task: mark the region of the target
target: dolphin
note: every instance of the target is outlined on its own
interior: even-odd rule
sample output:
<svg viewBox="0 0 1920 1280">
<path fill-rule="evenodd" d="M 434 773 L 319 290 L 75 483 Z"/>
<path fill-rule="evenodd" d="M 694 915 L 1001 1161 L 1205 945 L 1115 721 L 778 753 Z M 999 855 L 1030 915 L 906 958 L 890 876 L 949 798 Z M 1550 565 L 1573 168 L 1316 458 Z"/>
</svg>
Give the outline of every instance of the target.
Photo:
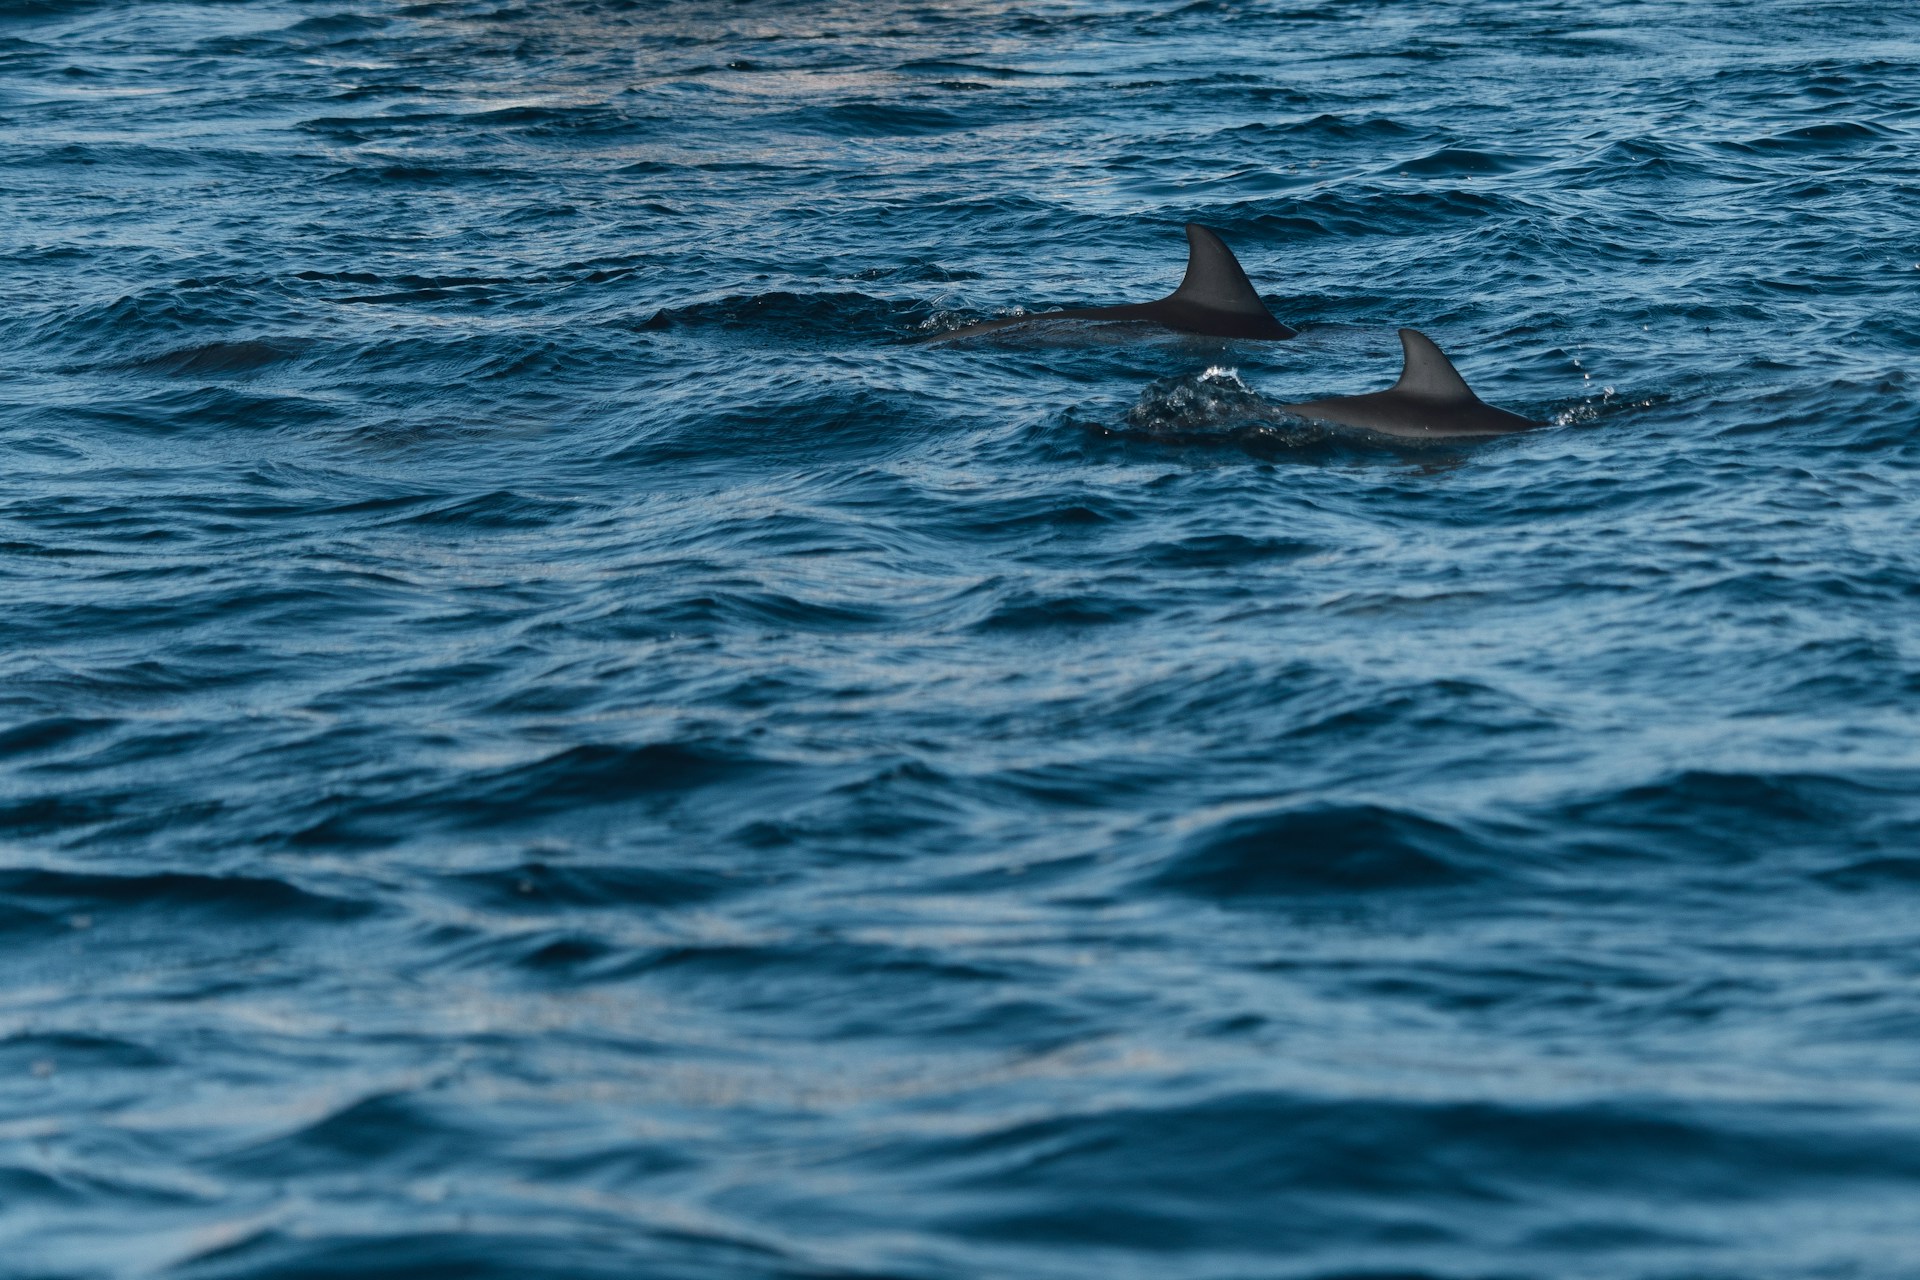
<svg viewBox="0 0 1920 1280">
<path fill-rule="evenodd" d="M 1007 328 L 1068 319 L 1079 320 L 1149 322 L 1180 332 L 1227 338 L 1274 340 L 1293 338 L 1297 331 L 1273 318 L 1231 251 L 1213 230 L 1196 224 L 1185 225 L 1190 254 L 1183 282 L 1172 294 L 1155 302 L 1053 311 L 989 320 L 921 339 L 928 342 L 968 337 Z"/>
<path fill-rule="evenodd" d="M 1307 419 L 1357 428 L 1382 435 L 1417 439 L 1500 435 L 1527 430 L 1541 424 L 1483 402 L 1471 390 L 1442 351 L 1425 334 L 1404 327 L 1398 331 L 1404 353 L 1404 369 L 1393 387 L 1385 391 L 1280 406 L 1286 411 Z"/>
</svg>

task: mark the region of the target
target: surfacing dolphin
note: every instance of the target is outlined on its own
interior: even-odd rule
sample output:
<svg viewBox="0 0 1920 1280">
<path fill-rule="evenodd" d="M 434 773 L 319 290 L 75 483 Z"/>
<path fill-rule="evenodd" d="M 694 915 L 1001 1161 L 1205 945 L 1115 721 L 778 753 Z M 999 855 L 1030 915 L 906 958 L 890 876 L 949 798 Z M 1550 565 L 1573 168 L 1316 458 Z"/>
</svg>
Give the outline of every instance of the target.
<svg viewBox="0 0 1920 1280">
<path fill-rule="evenodd" d="M 1151 322 L 1174 331 L 1226 338 L 1275 340 L 1293 338 L 1297 332 L 1273 317 L 1254 289 L 1234 255 L 1215 232 L 1197 224 L 1188 224 L 1185 229 L 1190 247 L 1185 279 L 1171 295 L 1156 302 L 1044 312 L 984 321 L 920 340 L 945 341 L 1006 329 L 1063 320 Z"/>
<path fill-rule="evenodd" d="M 1404 353 L 1403 373 L 1393 387 L 1385 391 L 1281 406 L 1287 411 L 1314 421 L 1327 422 L 1400 438 L 1432 439 L 1500 435 L 1531 429 L 1541 424 L 1480 401 L 1441 351 L 1429 338 L 1413 329 L 1398 330 Z"/>
</svg>

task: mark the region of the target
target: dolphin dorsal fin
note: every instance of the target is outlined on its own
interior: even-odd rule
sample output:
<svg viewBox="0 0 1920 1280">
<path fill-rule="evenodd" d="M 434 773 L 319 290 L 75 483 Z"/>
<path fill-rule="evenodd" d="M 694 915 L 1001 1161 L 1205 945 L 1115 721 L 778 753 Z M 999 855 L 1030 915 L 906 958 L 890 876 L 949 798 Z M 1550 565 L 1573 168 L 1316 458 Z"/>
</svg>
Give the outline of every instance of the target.
<svg viewBox="0 0 1920 1280">
<path fill-rule="evenodd" d="M 1394 391 L 1432 401 L 1454 401 L 1479 402 L 1477 398 L 1442 351 L 1423 334 L 1415 330 L 1402 328 L 1398 331 L 1404 350 L 1404 369 L 1394 387 Z"/>
<path fill-rule="evenodd" d="M 1186 303 L 1209 311 L 1272 318 L 1232 252 L 1214 231 L 1197 224 L 1187 224 L 1185 229 L 1189 244 L 1189 258 L 1183 282 L 1168 300 Z"/>
</svg>

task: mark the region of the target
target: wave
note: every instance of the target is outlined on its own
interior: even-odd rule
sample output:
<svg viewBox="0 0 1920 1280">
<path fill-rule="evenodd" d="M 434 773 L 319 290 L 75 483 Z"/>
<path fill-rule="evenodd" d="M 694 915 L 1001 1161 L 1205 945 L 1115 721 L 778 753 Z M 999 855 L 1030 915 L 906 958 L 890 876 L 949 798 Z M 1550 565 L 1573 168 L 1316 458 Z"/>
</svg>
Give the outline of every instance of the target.
<svg viewBox="0 0 1920 1280">
<path fill-rule="evenodd" d="M 133 911 L 170 918 L 210 918 L 242 922 L 335 922 L 356 919 L 376 910 L 370 903 L 310 892 L 278 879 L 242 876 L 210 876 L 178 872 L 137 875 L 108 875 L 29 868 L 0 869 L 0 897 L 39 911 L 56 911 L 69 914 L 122 914 Z"/>
<path fill-rule="evenodd" d="M 1810 773 L 1740 772 L 1691 769 L 1569 803 L 1553 812 L 1554 821 L 1576 831 L 1579 844 L 1633 851 L 1643 856 L 1658 853 L 1690 863 L 1706 858 L 1741 864 L 1797 846 L 1834 846 L 1836 833 L 1863 831 L 1862 821 L 1884 811 L 1903 785 L 1899 776 L 1877 779 Z"/>
<path fill-rule="evenodd" d="M 1846 1186 L 1876 1198 L 1912 1184 L 1920 1165 L 1844 1110 L 1823 1117 L 1760 1105 L 1701 1107 L 1650 1099 L 1640 1104 L 1387 1100 L 1252 1091 L 1185 1103 L 1116 1105 L 1000 1128 L 971 1138 L 898 1144 L 870 1158 L 897 1176 L 954 1195 L 971 1208 L 948 1215 L 942 1225 L 954 1234 L 1057 1248 L 1131 1249 L 1170 1257 L 1184 1251 L 1285 1252 L 1307 1276 L 1363 1256 L 1390 1275 L 1496 1241 L 1548 1270 L 1553 1258 L 1593 1258 L 1595 1251 L 1685 1255 L 1744 1236 L 1742 1207 L 1788 1202 L 1807 1184 Z M 1647 1193 L 1706 1195 L 1727 1208 L 1688 1215 L 1684 1225 L 1649 1206 Z"/>
<path fill-rule="evenodd" d="M 483 830 L 536 823 L 543 818 L 587 813 L 604 808 L 667 803 L 703 789 L 727 786 L 744 790 L 754 783 L 779 777 L 785 771 L 777 763 L 716 744 L 650 743 L 632 746 L 593 744 L 564 748 L 529 763 L 466 778 L 405 798 L 333 798 L 326 806 L 332 813 L 290 835 L 296 847 L 391 844 L 422 824 L 453 830 Z"/>
<path fill-rule="evenodd" d="M 1756 151 L 1819 152 L 1852 150 L 1865 144 L 1892 140 L 1906 137 L 1906 131 L 1866 122 L 1837 121 L 1808 126 L 1780 134 L 1751 140 L 1743 144 L 1744 149 Z"/>
<path fill-rule="evenodd" d="M 1328 893 L 1363 893 L 1462 886 L 1493 877 L 1491 851 L 1462 829 L 1426 816 L 1371 804 L 1310 803 L 1227 818 L 1190 835 L 1179 851 L 1149 878 L 1152 886 L 1225 902 Z"/>
<path fill-rule="evenodd" d="M 571 909 L 682 906 L 709 901 L 728 890 L 730 881 L 712 873 L 687 870 L 673 871 L 643 866 L 528 863 L 497 870 L 456 873 L 442 879 L 447 889 L 461 899 L 490 909 L 519 913 Z"/>
<path fill-rule="evenodd" d="M 1543 157 L 1521 153 L 1490 151 L 1459 147 L 1446 147 L 1415 159 L 1400 161 L 1381 172 L 1430 177 L 1501 175 L 1517 172 L 1542 163 Z"/>
<path fill-rule="evenodd" d="M 844 0 L 0 5 L 7 245 L 0 249 L 0 594 L 0 1274 L 97 1276 L 1088 1277 L 1888 1276 L 1914 1251 L 1915 841 L 1916 390 L 1915 75 L 1897 5 L 1646 1 L 1620 15 L 1478 0 L 1432 12 L 1370 2 L 856 5 Z M 1388 385 L 1401 324 L 1434 332 L 1483 396 L 1554 425 L 1475 448 L 1403 449 L 1315 429 L 1283 405 Z M 1147 300 L 1177 284 L 1187 221 L 1219 227 L 1297 339 L 1266 344 L 1060 321 L 969 344 L 913 341 L 1007 309 Z"/>
<path fill-rule="evenodd" d="M 932 310 L 924 304 L 896 302 L 857 292 L 800 293 L 777 291 L 761 294 L 735 295 L 711 301 L 659 309 L 640 326 L 644 329 L 710 328 L 809 343 L 844 342 L 850 336 L 896 336 L 917 330 Z"/>
</svg>

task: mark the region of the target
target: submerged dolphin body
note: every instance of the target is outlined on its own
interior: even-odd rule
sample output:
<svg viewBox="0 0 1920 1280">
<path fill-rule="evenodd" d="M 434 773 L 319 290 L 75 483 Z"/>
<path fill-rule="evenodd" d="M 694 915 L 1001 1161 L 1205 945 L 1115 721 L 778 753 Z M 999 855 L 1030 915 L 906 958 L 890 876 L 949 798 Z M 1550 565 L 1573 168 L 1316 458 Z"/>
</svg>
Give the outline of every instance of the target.
<svg viewBox="0 0 1920 1280">
<path fill-rule="evenodd" d="M 1403 372 L 1393 387 L 1385 391 L 1281 406 L 1286 410 L 1310 420 L 1328 422 L 1395 437 L 1420 439 L 1501 435 L 1530 429 L 1542 425 L 1479 400 L 1442 352 L 1428 337 L 1412 329 L 1398 330 L 1405 356 Z"/>
<path fill-rule="evenodd" d="M 1185 229 L 1189 244 L 1189 257 L 1184 280 L 1171 295 L 1155 302 L 1036 313 L 981 322 L 922 340 L 945 341 L 1015 327 L 1068 319 L 1078 320 L 1150 322 L 1175 331 L 1227 338 L 1278 340 L 1295 337 L 1296 331 L 1275 319 L 1260 299 L 1234 255 L 1214 231 L 1196 224 L 1188 224 Z"/>
</svg>

